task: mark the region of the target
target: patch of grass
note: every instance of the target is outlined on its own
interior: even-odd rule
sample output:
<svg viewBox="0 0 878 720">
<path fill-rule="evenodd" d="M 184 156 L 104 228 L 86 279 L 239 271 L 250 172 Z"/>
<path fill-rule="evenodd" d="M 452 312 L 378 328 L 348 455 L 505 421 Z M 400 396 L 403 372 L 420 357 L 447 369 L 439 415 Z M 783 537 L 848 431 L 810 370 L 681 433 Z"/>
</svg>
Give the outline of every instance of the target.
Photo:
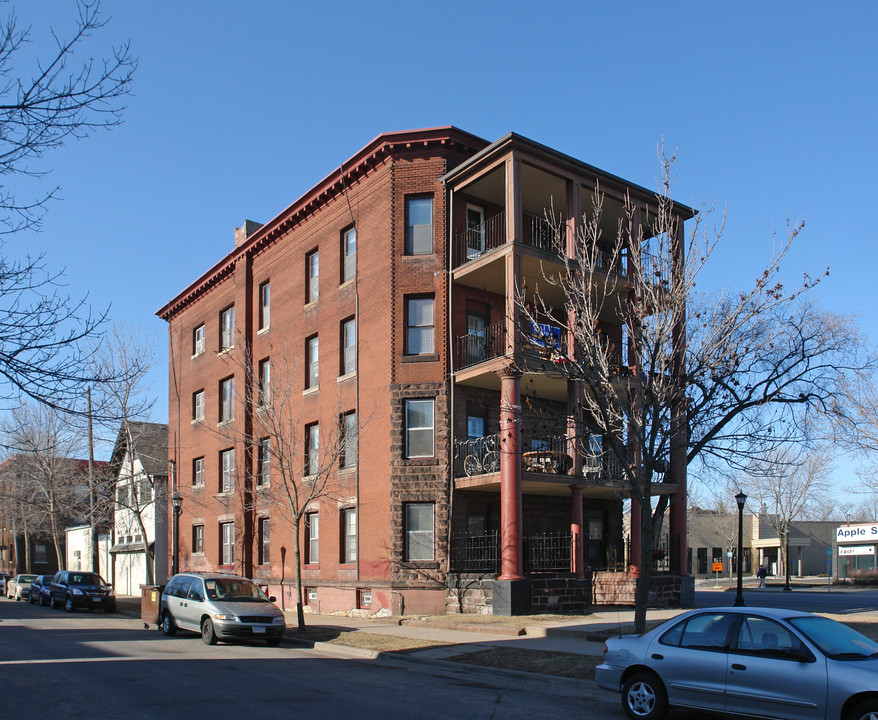
<svg viewBox="0 0 878 720">
<path fill-rule="evenodd" d="M 551 651 L 531 650 L 508 647 L 498 647 L 452 656 L 447 659 L 458 663 L 536 673 L 581 679 L 593 679 L 595 667 L 602 661 L 601 657 Z"/>
<path fill-rule="evenodd" d="M 295 641 L 302 641 L 312 644 L 320 642 L 336 645 L 370 650 L 378 652 L 396 652 L 400 653 L 411 652 L 428 648 L 445 646 L 449 644 L 428 640 L 394 636 L 342 628 L 316 626 L 300 631 L 293 629 L 287 631 L 286 638 Z"/>
</svg>

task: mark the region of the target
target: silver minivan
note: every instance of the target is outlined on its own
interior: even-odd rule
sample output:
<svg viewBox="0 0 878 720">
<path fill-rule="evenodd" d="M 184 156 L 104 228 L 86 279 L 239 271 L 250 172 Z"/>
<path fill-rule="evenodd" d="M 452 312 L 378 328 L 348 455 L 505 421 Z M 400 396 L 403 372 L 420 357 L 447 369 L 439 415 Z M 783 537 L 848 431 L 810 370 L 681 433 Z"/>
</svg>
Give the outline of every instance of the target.
<svg viewBox="0 0 878 720">
<path fill-rule="evenodd" d="M 217 573 L 185 572 L 173 576 L 163 590 L 161 601 L 160 628 L 165 635 L 174 635 L 179 628 L 200 633 L 205 644 L 214 645 L 219 640 L 242 639 L 265 639 L 269 645 L 279 645 L 286 627 L 284 615 L 274 603 L 275 597 L 267 597 L 259 587 L 250 580 L 237 575 Z"/>
</svg>

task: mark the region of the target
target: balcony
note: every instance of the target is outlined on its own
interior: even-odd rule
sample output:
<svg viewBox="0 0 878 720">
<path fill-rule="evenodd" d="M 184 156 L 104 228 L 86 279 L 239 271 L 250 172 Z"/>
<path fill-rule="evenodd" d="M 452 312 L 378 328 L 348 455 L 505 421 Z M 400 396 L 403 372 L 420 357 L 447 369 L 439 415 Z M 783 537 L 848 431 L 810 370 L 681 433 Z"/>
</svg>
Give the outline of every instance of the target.
<svg viewBox="0 0 878 720">
<path fill-rule="evenodd" d="M 461 369 L 466 368 L 506 354 L 506 334 L 505 323 L 501 322 L 487 326 L 483 329 L 466 335 L 457 337 L 456 350 L 456 368 Z"/>
<path fill-rule="evenodd" d="M 568 530 L 556 533 L 529 534 L 522 537 L 523 563 L 523 571 L 528 574 L 543 572 L 569 572 L 571 564 L 572 535 Z M 475 572 L 500 573 L 500 534 L 494 530 L 480 535 L 468 534 L 452 536 L 451 541 L 450 563 L 452 572 Z"/>
<path fill-rule="evenodd" d="M 501 212 L 477 225 L 473 225 L 455 236 L 453 249 L 454 255 L 454 268 L 477 259 L 489 251 L 501 246 L 505 243 L 506 229 L 505 212 Z"/>
</svg>

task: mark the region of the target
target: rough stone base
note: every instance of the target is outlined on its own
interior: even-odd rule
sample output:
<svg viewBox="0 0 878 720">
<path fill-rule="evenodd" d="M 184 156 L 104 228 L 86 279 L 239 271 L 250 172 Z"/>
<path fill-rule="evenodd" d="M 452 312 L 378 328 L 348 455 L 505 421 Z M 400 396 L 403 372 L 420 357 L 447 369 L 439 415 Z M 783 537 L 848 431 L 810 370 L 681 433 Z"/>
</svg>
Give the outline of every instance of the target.
<svg viewBox="0 0 878 720">
<path fill-rule="evenodd" d="M 521 580 L 495 580 L 493 586 L 493 614 L 501 616 L 510 616 L 527 615 L 532 613 L 533 605 L 532 585 L 530 580 L 526 578 Z"/>
<path fill-rule="evenodd" d="M 571 576 L 535 575 L 527 579 L 527 585 L 516 586 L 514 592 L 523 594 L 513 598 L 508 594 L 514 591 L 504 586 L 492 576 L 459 574 L 449 574 L 446 598 L 446 613 L 514 615 L 529 614 L 584 614 L 590 611 L 592 582 L 590 577 L 579 580 Z M 498 586 L 504 595 L 498 600 Z M 498 601 L 503 609 L 498 610 Z"/>
<path fill-rule="evenodd" d="M 597 572 L 594 576 L 594 605 L 614 605 L 633 606 L 635 602 L 636 578 L 625 573 Z M 691 589 L 691 600 L 694 601 L 694 580 L 689 577 L 683 578 L 679 576 L 663 575 L 657 575 L 652 577 L 652 585 L 649 595 L 649 607 L 660 608 L 679 607 L 683 606 L 682 599 L 685 594 L 684 588 L 687 584 Z"/>
</svg>

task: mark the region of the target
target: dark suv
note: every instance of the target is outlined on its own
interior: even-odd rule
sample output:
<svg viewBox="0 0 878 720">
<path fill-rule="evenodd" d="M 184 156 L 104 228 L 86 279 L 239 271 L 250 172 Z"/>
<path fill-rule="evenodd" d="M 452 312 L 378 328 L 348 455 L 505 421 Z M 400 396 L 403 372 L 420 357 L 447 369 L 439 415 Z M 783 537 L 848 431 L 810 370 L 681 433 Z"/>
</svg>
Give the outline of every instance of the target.
<svg viewBox="0 0 878 720">
<path fill-rule="evenodd" d="M 116 601 L 112 588 L 96 573 L 85 571 L 71 571 L 63 570 L 56 573 L 49 586 L 50 590 L 49 601 L 50 607 L 56 608 L 62 605 L 67 612 L 72 612 L 77 608 L 84 607 L 90 609 L 100 608 L 108 612 L 114 612 L 116 608 Z"/>
</svg>

